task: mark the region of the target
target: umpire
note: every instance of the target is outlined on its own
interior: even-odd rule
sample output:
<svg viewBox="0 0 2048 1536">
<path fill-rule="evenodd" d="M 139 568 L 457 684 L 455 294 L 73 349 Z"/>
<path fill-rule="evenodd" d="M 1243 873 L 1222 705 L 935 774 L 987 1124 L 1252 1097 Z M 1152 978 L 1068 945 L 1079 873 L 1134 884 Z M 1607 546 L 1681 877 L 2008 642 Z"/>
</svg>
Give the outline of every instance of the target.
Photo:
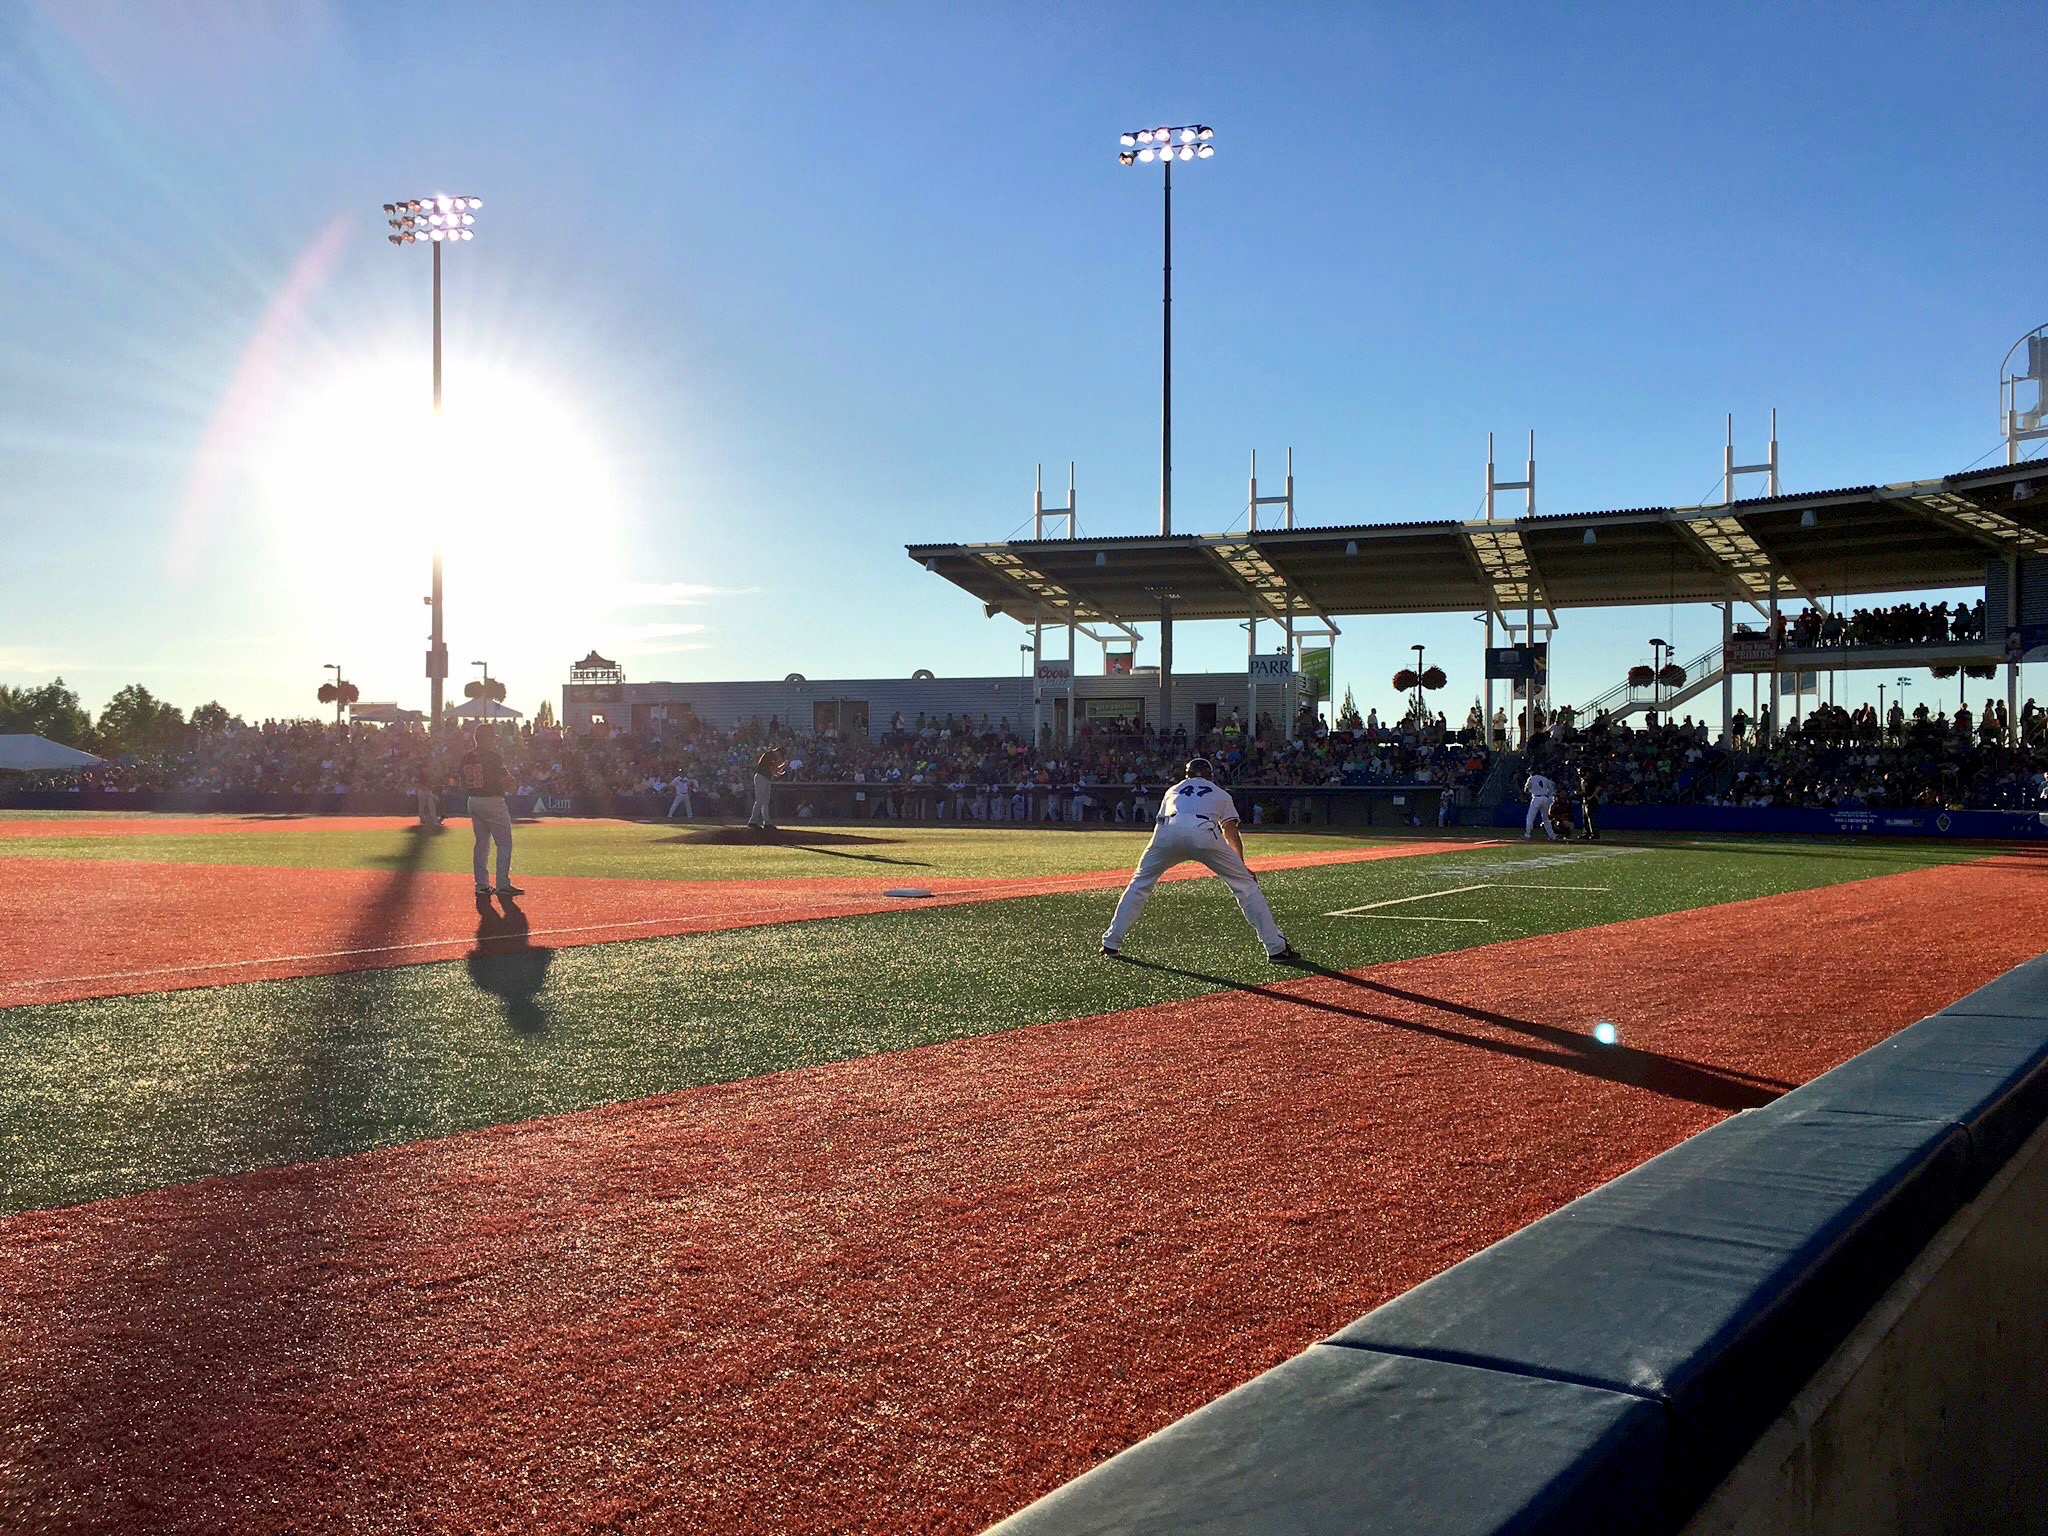
<svg viewBox="0 0 2048 1536">
<path fill-rule="evenodd" d="M 497 749 L 497 737 L 491 724 L 479 723 L 471 733 L 472 749 L 460 760 L 459 779 L 468 796 L 467 807 L 474 834 L 473 863 L 476 892 L 480 897 L 495 894 L 487 878 L 487 856 L 491 843 L 496 845 L 496 895 L 503 897 L 525 894 L 511 882 L 512 821 L 505 797 L 510 781 L 504 762 Z"/>
</svg>

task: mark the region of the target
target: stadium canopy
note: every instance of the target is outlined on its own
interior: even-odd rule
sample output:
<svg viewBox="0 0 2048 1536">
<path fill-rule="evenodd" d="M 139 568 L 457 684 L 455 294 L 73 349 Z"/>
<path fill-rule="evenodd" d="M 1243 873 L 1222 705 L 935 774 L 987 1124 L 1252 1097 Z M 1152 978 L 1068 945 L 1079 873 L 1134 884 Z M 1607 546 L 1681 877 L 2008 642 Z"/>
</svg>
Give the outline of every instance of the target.
<svg viewBox="0 0 2048 1536">
<path fill-rule="evenodd" d="M 88 767 L 102 763 L 104 759 L 33 734 L 0 734 L 0 771 L 32 772 L 69 770 Z"/>
<path fill-rule="evenodd" d="M 1700 507 L 1656 507 L 1514 518 L 1373 523 L 1230 533 L 909 545 L 908 556 L 977 597 L 991 617 L 1002 612 L 1023 622 L 1134 623 L 1157 619 L 1161 600 L 1170 598 L 1177 619 L 1266 617 L 1313 620 L 1342 615 L 1493 611 L 1518 618 L 1528 610 L 1735 599 L 1756 604 L 1982 585 L 1990 562 L 2048 554 L 2048 460 L 1922 481 L 1775 496 Z"/>
<path fill-rule="evenodd" d="M 463 705 L 451 708 L 448 712 L 451 716 L 468 719 L 505 720 L 522 718 L 522 712 L 486 697 L 468 699 Z"/>
</svg>

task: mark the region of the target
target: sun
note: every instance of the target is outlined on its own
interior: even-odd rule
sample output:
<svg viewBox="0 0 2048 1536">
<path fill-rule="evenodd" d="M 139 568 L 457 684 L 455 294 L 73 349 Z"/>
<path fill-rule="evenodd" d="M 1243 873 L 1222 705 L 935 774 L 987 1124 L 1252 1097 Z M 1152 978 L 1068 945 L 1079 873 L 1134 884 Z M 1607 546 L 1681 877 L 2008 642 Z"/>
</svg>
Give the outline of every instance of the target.
<svg viewBox="0 0 2048 1536">
<path fill-rule="evenodd" d="M 337 534 L 380 545 L 409 544 L 424 548 L 438 541 L 488 534 L 489 541 L 516 544 L 573 528 L 586 538 L 608 519 L 616 497 L 608 459 L 572 402 L 526 372 L 468 367 L 449 388 L 440 414 L 433 411 L 426 369 L 417 363 L 363 365 L 338 374 L 294 402 L 260 458 L 260 477 L 275 517 L 317 529 L 328 548 Z"/>
<path fill-rule="evenodd" d="M 427 623 L 419 606 L 434 555 L 445 560 L 451 640 L 508 665 L 521 660 L 536 683 L 592 643 L 626 540 L 615 459 L 573 394 L 532 371 L 468 363 L 448 375 L 443 411 L 435 415 L 426 360 L 407 358 L 345 367 L 278 402 L 252 462 L 269 562 L 306 644 L 348 644 L 383 668 L 380 689 L 406 691 Z"/>
</svg>

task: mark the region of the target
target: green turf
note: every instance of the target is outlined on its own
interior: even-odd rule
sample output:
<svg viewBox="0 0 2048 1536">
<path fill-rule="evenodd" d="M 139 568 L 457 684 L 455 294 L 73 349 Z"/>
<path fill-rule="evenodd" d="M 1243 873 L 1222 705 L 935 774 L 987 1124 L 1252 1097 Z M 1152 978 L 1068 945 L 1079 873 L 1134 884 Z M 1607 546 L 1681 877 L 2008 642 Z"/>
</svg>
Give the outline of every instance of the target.
<svg viewBox="0 0 2048 1536">
<path fill-rule="evenodd" d="M 1097 891 L 548 951 L 543 949 L 392 970 L 0 1010 L 0 1212 L 60 1205 L 227 1172 L 324 1156 L 684 1088 L 1286 978 L 1261 955 L 1220 881 L 1163 886 L 1118 964 L 1093 953 L 1117 893 Z M 1982 852 L 1919 846 L 1671 845 L 1552 867 L 1527 864 L 1557 850 L 1518 843 L 1438 855 L 1271 873 L 1264 882 L 1289 937 L 1319 965 L 1344 968 L 1951 862 Z M 1486 926 L 1324 917 L 1331 910 L 1488 880 L 1613 887 L 1606 892 L 1480 890 L 1392 910 L 1487 919 Z M 543 894 L 525 903 L 536 929 L 548 923 Z"/>
<path fill-rule="evenodd" d="M 783 828 L 772 843 L 758 840 L 744 828 L 597 821 L 544 821 L 515 827 L 515 873 L 521 877 L 576 876 L 689 881 L 820 876 L 900 875 L 908 884 L 920 878 L 1003 878 L 1132 867 L 1145 845 L 1148 831 L 991 829 L 898 824 Z M 426 843 L 425 858 L 419 857 L 420 835 L 411 829 L 299 830 L 284 822 L 265 829 L 185 833 L 0 838 L 0 859 L 6 855 L 303 868 L 381 869 L 399 865 L 429 871 L 469 872 L 473 842 L 467 821 L 456 821 Z M 1254 853 L 1269 854 L 1375 846 L 1390 839 L 1258 832 L 1253 835 Z"/>
</svg>

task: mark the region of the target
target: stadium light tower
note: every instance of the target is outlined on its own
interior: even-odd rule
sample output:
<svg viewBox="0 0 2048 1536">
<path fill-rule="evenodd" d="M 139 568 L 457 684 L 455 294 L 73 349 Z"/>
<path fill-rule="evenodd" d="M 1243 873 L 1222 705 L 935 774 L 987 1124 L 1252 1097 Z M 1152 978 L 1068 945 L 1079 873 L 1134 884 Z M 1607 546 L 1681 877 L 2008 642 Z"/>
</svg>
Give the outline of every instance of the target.
<svg viewBox="0 0 2048 1536">
<path fill-rule="evenodd" d="M 1159 163 L 1163 171 L 1163 333 L 1160 502 L 1162 535 L 1171 534 L 1171 170 L 1176 159 L 1186 162 L 1214 157 L 1214 130 L 1200 123 L 1129 131 L 1120 135 L 1119 162 L 1124 165 Z M 1172 598 L 1161 598 L 1160 727 L 1172 730 Z"/>
<path fill-rule="evenodd" d="M 434 410 L 438 419 L 442 404 L 442 251 L 445 244 L 474 240 L 475 213 L 482 205 L 479 197 L 440 195 L 402 200 L 382 205 L 392 232 L 387 238 L 394 247 L 427 242 L 432 246 L 432 369 Z M 433 555 L 431 594 L 426 600 L 432 611 L 430 642 L 425 671 L 430 684 L 429 728 L 439 723 L 442 713 L 444 683 L 448 673 L 447 652 L 443 634 L 443 599 L 442 556 L 438 546 Z"/>
</svg>

